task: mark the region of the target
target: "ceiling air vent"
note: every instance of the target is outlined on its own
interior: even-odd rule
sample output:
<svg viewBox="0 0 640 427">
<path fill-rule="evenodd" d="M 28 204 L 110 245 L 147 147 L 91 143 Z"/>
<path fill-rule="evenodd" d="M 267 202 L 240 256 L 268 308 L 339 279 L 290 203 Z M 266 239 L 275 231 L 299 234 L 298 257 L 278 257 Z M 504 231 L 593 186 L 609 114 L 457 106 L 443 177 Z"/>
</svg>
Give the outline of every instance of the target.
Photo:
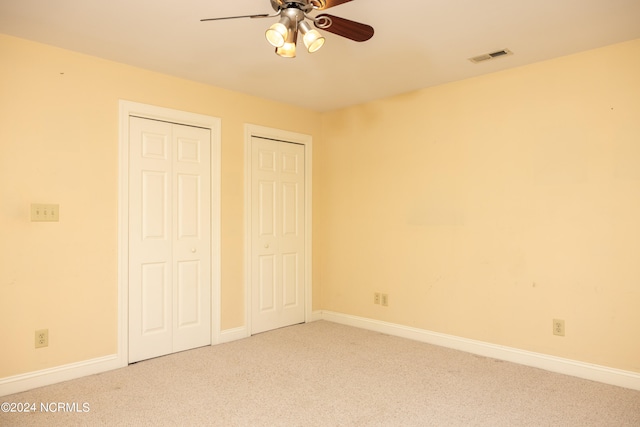
<svg viewBox="0 0 640 427">
<path fill-rule="evenodd" d="M 496 51 L 491 53 L 485 54 L 470 58 L 469 59 L 471 62 L 476 63 L 484 62 L 490 60 L 500 57 L 504 56 L 513 55 L 513 52 L 507 49 L 503 49 L 503 50 Z"/>
</svg>

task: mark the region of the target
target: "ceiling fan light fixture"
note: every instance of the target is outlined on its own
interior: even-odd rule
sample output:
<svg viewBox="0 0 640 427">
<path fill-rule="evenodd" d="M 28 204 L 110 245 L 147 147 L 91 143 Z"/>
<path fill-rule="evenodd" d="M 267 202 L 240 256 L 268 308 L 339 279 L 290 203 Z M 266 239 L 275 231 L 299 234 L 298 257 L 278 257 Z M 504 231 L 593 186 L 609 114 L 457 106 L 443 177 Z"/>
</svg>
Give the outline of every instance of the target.
<svg viewBox="0 0 640 427">
<path fill-rule="evenodd" d="M 282 57 L 287 58 L 295 58 L 296 56 L 296 44 L 294 43 L 289 42 L 285 42 L 283 46 L 281 47 L 277 47 L 276 50 L 276 54 L 277 54 Z"/>
<path fill-rule="evenodd" d="M 296 56 L 297 30 L 296 32 L 295 28 L 289 31 L 285 43 L 280 47 L 276 47 L 276 54 L 282 57 L 287 58 L 295 58 Z"/>
<path fill-rule="evenodd" d="M 311 28 L 307 22 L 304 21 L 299 23 L 299 28 L 303 36 L 303 41 L 309 53 L 313 53 L 319 50 L 323 46 L 325 42 L 325 38 L 316 30 Z"/>
<path fill-rule="evenodd" d="M 318 29 L 358 42 L 368 41 L 374 34 L 374 30 L 371 26 L 324 13 L 312 16 L 308 14 L 314 10 L 323 10 L 353 1 L 351 0 L 270 0 L 271 5 L 275 12 L 274 14 L 262 14 L 231 16 L 204 19 L 200 21 L 214 21 L 243 18 L 274 18 L 279 17 L 279 22 L 272 25 L 265 31 L 265 37 L 270 44 L 275 47 L 275 51 L 279 56 L 292 58 L 296 57 L 296 46 L 298 31 L 302 34 L 303 42 L 308 53 L 313 53 L 319 50 L 325 43 L 325 37 L 319 32 L 311 27 L 310 22 Z"/>
<path fill-rule="evenodd" d="M 265 35 L 268 42 L 275 47 L 281 47 L 285 44 L 289 31 L 290 22 L 289 17 L 283 16 L 279 22 L 272 25 L 269 28 L 266 32 Z"/>
</svg>

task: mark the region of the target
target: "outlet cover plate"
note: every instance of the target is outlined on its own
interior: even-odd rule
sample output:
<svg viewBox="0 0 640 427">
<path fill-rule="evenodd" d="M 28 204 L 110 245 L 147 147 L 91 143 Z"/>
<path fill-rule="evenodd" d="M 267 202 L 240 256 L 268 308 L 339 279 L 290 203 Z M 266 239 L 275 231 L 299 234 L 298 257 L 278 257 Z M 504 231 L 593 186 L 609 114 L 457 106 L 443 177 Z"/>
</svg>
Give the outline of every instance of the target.
<svg viewBox="0 0 640 427">
<path fill-rule="evenodd" d="M 48 329 L 44 329 L 40 330 L 36 330 L 35 333 L 35 348 L 40 348 L 49 346 L 48 345 Z"/>
<path fill-rule="evenodd" d="M 559 336 L 565 336 L 565 321 L 561 319 L 553 319 L 553 334 Z"/>
</svg>

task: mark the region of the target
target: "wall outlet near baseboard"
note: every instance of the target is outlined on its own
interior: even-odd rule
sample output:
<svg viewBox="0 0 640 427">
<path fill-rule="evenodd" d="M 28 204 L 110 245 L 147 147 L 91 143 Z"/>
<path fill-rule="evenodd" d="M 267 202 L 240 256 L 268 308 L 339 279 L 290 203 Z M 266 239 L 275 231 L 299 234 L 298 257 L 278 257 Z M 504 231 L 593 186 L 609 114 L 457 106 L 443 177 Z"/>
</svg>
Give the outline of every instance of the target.
<svg viewBox="0 0 640 427">
<path fill-rule="evenodd" d="M 388 307 L 389 303 L 389 298 L 388 294 L 381 294 L 381 305 L 385 307 Z"/>
<path fill-rule="evenodd" d="M 48 345 L 48 329 L 44 329 L 40 330 L 36 330 L 35 333 L 35 348 L 40 348 L 49 346 Z"/>
<path fill-rule="evenodd" d="M 553 334 L 559 336 L 565 336 L 565 321 L 561 319 L 553 319 Z"/>
<path fill-rule="evenodd" d="M 374 304 L 379 305 L 380 303 L 381 298 L 381 294 L 379 292 L 375 292 L 374 295 Z"/>
</svg>

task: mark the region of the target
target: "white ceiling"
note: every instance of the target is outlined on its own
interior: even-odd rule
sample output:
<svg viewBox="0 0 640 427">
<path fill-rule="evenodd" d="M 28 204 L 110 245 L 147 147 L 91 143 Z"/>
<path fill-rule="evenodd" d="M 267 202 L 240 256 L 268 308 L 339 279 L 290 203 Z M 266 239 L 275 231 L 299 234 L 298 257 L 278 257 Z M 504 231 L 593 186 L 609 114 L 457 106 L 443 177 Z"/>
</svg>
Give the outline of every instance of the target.
<svg viewBox="0 0 640 427">
<path fill-rule="evenodd" d="M 633 39 L 640 38 L 640 0 L 357 0 L 326 10 L 331 14 L 371 25 L 375 30 L 374 38 L 361 44 L 324 32 L 327 40 L 321 51 L 311 54 L 300 49 L 296 59 L 279 58 L 264 37 L 264 32 L 276 19 L 242 19 L 208 22 L 198 21 L 205 18 L 274 12 L 268 0 L 223 1 L 208 0 L 0 0 L 0 32 L 212 85 L 322 112 L 410 91 Z M 515 55 L 476 64 L 471 63 L 468 58 L 507 48 Z"/>
</svg>

